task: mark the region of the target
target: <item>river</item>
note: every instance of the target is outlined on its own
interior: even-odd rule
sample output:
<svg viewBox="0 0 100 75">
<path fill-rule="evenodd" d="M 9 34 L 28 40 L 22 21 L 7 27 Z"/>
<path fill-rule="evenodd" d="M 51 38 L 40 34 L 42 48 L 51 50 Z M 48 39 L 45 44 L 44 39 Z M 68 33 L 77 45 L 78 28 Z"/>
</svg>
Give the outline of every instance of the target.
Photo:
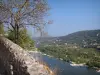
<svg viewBox="0 0 100 75">
<path fill-rule="evenodd" d="M 99 73 L 92 69 L 88 69 L 88 68 L 84 66 L 78 67 L 80 66 L 71 66 L 70 63 L 66 62 L 64 62 L 55 58 L 51 57 L 49 57 L 46 55 L 42 55 L 40 56 L 40 53 L 39 56 L 40 58 L 41 57 L 44 62 L 46 62 L 51 69 L 55 68 L 56 66 L 58 70 L 58 71 L 57 75 L 100 75 L 100 73 Z M 35 57 L 37 55 L 36 53 Z M 33 53 L 32 54 L 34 57 Z"/>
</svg>

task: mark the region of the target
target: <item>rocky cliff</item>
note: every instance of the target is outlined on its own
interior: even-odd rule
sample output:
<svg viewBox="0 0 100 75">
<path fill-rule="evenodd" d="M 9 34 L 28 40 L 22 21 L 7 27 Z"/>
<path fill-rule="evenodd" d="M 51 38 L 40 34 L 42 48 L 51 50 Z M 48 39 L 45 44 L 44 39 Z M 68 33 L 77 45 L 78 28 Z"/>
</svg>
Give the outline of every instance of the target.
<svg viewBox="0 0 100 75">
<path fill-rule="evenodd" d="M 51 71 L 46 70 L 44 67 L 44 65 L 40 64 L 31 56 L 24 50 L 19 46 L 7 39 L 3 37 L 0 37 L 0 75 L 53 75 L 49 72 Z"/>
</svg>

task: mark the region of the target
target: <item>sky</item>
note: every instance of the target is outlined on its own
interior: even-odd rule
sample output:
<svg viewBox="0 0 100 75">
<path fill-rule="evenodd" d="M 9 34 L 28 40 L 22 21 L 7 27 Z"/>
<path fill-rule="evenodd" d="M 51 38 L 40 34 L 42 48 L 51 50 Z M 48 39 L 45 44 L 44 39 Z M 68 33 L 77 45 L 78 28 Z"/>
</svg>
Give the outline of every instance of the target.
<svg viewBox="0 0 100 75">
<path fill-rule="evenodd" d="M 53 20 L 53 24 L 49 25 L 46 27 L 46 31 L 48 31 L 48 34 L 51 36 L 62 36 L 75 32 L 85 30 L 89 30 L 100 29 L 100 0 L 48 0 L 48 3 L 51 9 L 49 11 L 50 16 L 49 17 L 50 20 Z"/>
<path fill-rule="evenodd" d="M 91 30 L 100 29 L 100 0 L 48 0 L 48 4 L 50 8 L 50 10 L 48 11 L 50 15 L 47 19 L 51 20 L 54 22 L 51 24 L 46 26 L 45 29 L 47 33 L 48 31 L 48 35 L 53 37 L 60 36 L 64 36 L 74 32 L 85 30 Z M 38 36 L 38 34 L 37 33 L 33 33 L 33 31 L 34 30 L 30 29 L 32 35 L 34 36 Z"/>
</svg>

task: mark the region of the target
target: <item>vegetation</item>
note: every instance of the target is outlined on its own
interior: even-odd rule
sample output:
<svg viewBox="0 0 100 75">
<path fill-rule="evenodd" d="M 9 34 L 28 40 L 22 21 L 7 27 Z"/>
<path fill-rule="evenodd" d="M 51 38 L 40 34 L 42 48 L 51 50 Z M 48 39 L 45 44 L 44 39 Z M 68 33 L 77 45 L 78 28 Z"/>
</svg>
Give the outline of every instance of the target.
<svg viewBox="0 0 100 75">
<path fill-rule="evenodd" d="M 69 35 L 58 37 L 51 37 L 43 38 L 39 39 L 41 38 L 35 39 L 36 41 L 40 41 L 40 45 L 44 45 L 42 44 L 47 45 L 53 45 L 51 44 L 58 45 L 56 44 L 61 45 L 69 44 L 76 45 L 83 47 L 91 47 L 89 48 L 93 47 L 92 48 L 99 46 L 97 45 L 100 45 L 100 30 L 88 30 L 84 31 L 81 31 L 69 34 Z"/>
<path fill-rule="evenodd" d="M 0 34 L 4 35 L 4 27 L 2 22 L 0 22 Z"/>
<path fill-rule="evenodd" d="M 90 67 L 96 67 L 100 68 L 100 51 L 99 53 L 96 49 L 92 48 L 69 48 L 63 45 L 57 46 L 51 45 L 53 46 L 47 46 L 43 47 L 43 46 L 39 48 L 40 51 L 53 56 L 60 59 L 61 59 L 62 57 L 63 61 L 68 61 L 66 62 L 72 61 L 79 64 L 80 63 L 85 63 Z"/>
<path fill-rule="evenodd" d="M 73 44 L 75 43 L 79 45 L 80 46 L 84 46 L 85 45 L 89 46 L 95 43 L 100 44 L 100 30 L 84 30 L 86 31 L 81 31 L 70 34 L 66 36 L 60 37 L 60 39 L 64 40 L 61 42 L 64 42 L 65 44 L 65 42 Z"/>
<path fill-rule="evenodd" d="M 64 61 L 68 61 L 67 62 L 71 61 L 79 64 L 80 63 L 84 63 L 90 67 L 96 68 L 100 68 L 100 53 L 99 51 L 100 47 L 97 51 L 97 47 L 99 47 L 100 45 L 100 30 L 89 30 L 85 31 L 81 31 L 70 34 L 66 36 L 58 37 L 41 38 L 40 41 L 39 49 L 40 51 L 45 53 L 49 55 L 51 55 Z M 38 40 L 37 38 L 36 41 Z"/>
<path fill-rule="evenodd" d="M 17 44 L 26 49 L 29 49 L 34 48 L 34 42 L 31 37 L 27 34 L 27 30 L 24 28 L 20 30 L 19 34 L 19 38 Z M 9 31 L 8 34 L 7 38 L 13 41 L 14 41 L 14 31 Z"/>
<path fill-rule="evenodd" d="M 7 32 L 8 30 L 8 35 L 7 37 L 14 42 L 24 48 L 28 47 L 27 48 L 33 47 L 34 41 L 33 43 L 32 37 L 31 39 L 27 33 L 27 28 L 30 27 L 34 28 L 34 30 L 36 30 L 42 33 L 44 29 L 44 27 L 48 22 L 45 21 L 44 18 L 46 15 L 49 8 L 48 7 L 47 1 L 45 0 L 0 0 L 0 24 L 2 23 L 4 25 L 0 25 L 0 29 L 0 33 L 3 33 L 3 27 L 7 28 L 6 29 Z"/>
<path fill-rule="evenodd" d="M 48 22 L 44 21 L 44 17 L 45 17 L 48 10 L 48 6 L 46 0 L 1 0 L 0 3 L 0 22 L 4 23 L 5 27 L 9 30 L 13 32 L 13 41 L 16 43 L 18 43 L 18 41 L 20 37 L 20 30 L 23 28 L 27 28 L 25 27 L 31 26 L 37 30 L 39 31 L 43 31 L 44 24 L 45 26 L 47 23 Z"/>
<path fill-rule="evenodd" d="M 100 57 L 95 57 L 93 58 L 89 61 L 86 63 L 89 67 L 94 67 L 95 69 L 100 68 Z"/>
</svg>

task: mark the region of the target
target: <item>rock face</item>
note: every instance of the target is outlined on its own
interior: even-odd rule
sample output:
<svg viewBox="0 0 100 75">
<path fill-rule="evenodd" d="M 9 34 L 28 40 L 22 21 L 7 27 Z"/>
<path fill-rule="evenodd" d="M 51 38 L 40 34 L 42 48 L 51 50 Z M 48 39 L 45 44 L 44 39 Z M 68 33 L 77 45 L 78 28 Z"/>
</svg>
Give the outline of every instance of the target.
<svg viewBox="0 0 100 75">
<path fill-rule="evenodd" d="M 0 75 L 51 75 L 48 70 L 45 69 L 44 66 L 35 61 L 35 59 L 31 56 L 19 46 L 15 44 L 9 40 L 3 37 L 0 37 Z"/>
</svg>

